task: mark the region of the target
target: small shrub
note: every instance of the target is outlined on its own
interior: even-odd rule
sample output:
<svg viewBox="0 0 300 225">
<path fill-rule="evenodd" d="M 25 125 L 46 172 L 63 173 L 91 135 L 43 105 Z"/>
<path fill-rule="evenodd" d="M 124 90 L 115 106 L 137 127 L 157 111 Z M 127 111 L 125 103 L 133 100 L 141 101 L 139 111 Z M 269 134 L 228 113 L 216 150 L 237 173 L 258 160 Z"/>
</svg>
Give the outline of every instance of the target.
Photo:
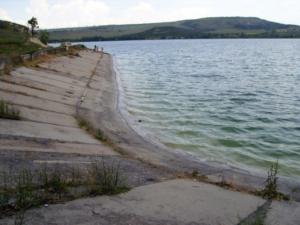
<svg viewBox="0 0 300 225">
<path fill-rule="evenodd" d="M 272 199 L 276 198 L 278 194 L 277 190 L 278 172 L 278 160 L 276 163 L 271 165 L 270 169 L 268 172 L 268 176 L 266 180 L 266 184 L 264 189 L 263 192 L 263 197 L 267 198 L 268 199 Z"/>
<path fill-rule="evenodd" d="M 89 132 L 91 132 L 92 129 L 90 123 L 88 121 L 81 119 L 76 120 L 78 121 L 78 123 L 79 127 Z"/>
<path fill-rule="evenodd" d="M 0 118 L 9 119 L 19 120 L 20 118 L 20 111 L 16 109 L 11 106 L 6 102 L 2 100 L 0 100 Z"/>
<path fill-rule="evenodd" d="M 109 167 L 105 163 L 103 159 L 101 163 L 97 162 L 93 164 L 90 173 L 92 180 L 92 185 L 91 194 L 96 195 L 102 194 L 106 194 L 111 195 L 121 193 L 130 189 L 125 185 L 125 181 L 120 171 L 120 166 L 119 162 L 116 166 L 113 162 Z"/>
<path fill-rule="evenodd" d="M 193 170 L 191 175 L 193 178 L 197 178 L 199 174 L 200 173 L 196 170 Z"/>
<path fill-rule="evenodd" d="M 47 170 L 47 166 L 44 166 L 41 170 L 40 172 L 39 170 L 39 180 L 42 188 L 47 187 L 48 187 L 49 183 L 49 176 Z"/>
<path fill-rule="evenodd" d="M 89 133 L 91 134 L 97 139 L 103 142 L 107 142 L 107 139 L 104 133 L 99 129 L 95 130 L 89 122 L 83 119 L 78 119 L 78 123 L 79 127 L 85 130 Z"/>
<path fill-rule="evenodd" d="M 97 130 L 95 136 L 98 140 L 103 141 L 107 141 L 107 140 L 104 134 L 101 130 Z"/>
<path fill-rule="evenodd" d="M 47 192 L 51 193 L 58 194 L 59 198 L 61 198 L 62 194 L 67 192 L 67 188 L 68 184 L 67 183 L 59 171 L 55 171 L 50 174 L 48 174 L 46 166 L 40 173 L 40 175 L 41 187 L 45 189 Z"/>
<path fill-rule="evenodd" d="M 50 192 L 54 193 L 58 193 L 61 198 L 61 195 L 67 191 L 67 184 L 61 175 L 57 172 L 53 174 L 52 174 L 51 178 L 50 178 L 47 186 L 46 189 Z"/>
<path fill-rule="evenodd" d="M 43 31 L 41 32 L 40 33 L 39 38 L 40 40 L 43 44 L 47 45 L 49 40 L 49 33 L 47 31 Z"/>
<path fill-rule="evenodd" d="M 22 171 L 18 179 L 18 183 L 16 189 L 16 201 L 15 206 L 16 210 L 25 210 L 29 208 L 38 204 L 37 201 L 37 196 L 35 195 L 33 181 L 33 177 L 30 171 L 29 170 L 26 170 Z"/>
<path fill-rule="evenodd" d="M 279 192 L 278 191 L 278 175 L 279 165 L 278 160 L 277 162 L 272 164 L 268 172 L 268 174 L 267 178 L 265 182 L 266 184 L 264 188 L 260 193 L 260 195 L 264 198 L 271 200 L 273 199 L 280 200 L 289 200 L 289 196 L 283 194 Z"/>
</svg>

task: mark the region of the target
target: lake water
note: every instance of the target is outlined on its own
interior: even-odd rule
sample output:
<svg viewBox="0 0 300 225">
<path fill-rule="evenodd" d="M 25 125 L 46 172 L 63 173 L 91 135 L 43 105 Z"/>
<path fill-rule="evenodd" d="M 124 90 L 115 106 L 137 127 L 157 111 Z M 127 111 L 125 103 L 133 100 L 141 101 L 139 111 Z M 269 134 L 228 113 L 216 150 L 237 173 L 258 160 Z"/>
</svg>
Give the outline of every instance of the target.
<svg viewBox="0 0 300 225">
<path fill-rule="evenodd" d="M 102 46 L 109 52 L 113 54 L 123 92 L 122 105 L 133 126 L 141 131 L 146 137 L 156 140 L 169 147 L 178 149 L 192 153 L 201 160 L 213 161 L 253 170 L 264 171 L 268 168 L 270 163 L 279 160 L 281 175 L 300 177 L 300 40 L 163 40 L 161 41 L 134 41 L 112 42 L 84 43 L 91 48 L 95 44 Z"/>
</svg>

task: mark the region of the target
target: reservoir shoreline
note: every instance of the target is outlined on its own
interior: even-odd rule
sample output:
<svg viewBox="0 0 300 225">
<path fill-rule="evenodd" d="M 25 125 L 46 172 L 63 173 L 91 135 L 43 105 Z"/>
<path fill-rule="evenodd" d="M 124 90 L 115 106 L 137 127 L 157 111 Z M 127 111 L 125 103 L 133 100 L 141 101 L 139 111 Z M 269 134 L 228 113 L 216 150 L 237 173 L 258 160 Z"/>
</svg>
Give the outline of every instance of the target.
<svg viewBox="0 0 300 225">
<path fill-rule="evenodd" d="M 116 150 L 124 154 L 159 167 L 166 170 L 181 174 L 191 174 L 196 172 L 207 179 L 207 182 L 218 184 L 225 183 L 237 190 L 248 191 L 253 191 L 261 189 L 264 187 L 267 171 L 266 174 L 261 174 L 212 162 L 202 162 L 194 158 L 193 156 L 177 150 L 169 149 L 159 144 L 147 139 L 138 133 L 130 124 L 125 115 L 123 115 L 120 106 L 120 86 L 114 64 L 113 58 L 110 54 L 106 54 L 104 66 L 101 76 L 105 79 L 94 85 L 99 86 L 101 110 L 88 110 L 81 109 L 78 114 L 86 117 L 89 122 L 95 126 L 95 129 L 100 129 L 108 138 Z M 299 181 L 284 177 L 280 177 L 279 182 L 279 190 L 289 195 L 296 200 L 300 201 L 300 193 L 292 191 L 299 186 Z"/>
<path fill-rule="evenodd" d="M 117 81 L 118 75 L 114 69 L 112 56 L 107 53 L 98 53 L 87 49 L 75 55 L 53 57 L 42 62 L 36 66 L 15 68 L 10 74 L 0 77 L 1 93 L 3 98 L 19 110 L 21 116 L 20 120 L 0 119 L 0 170 L 10 177 L 9 182 L 1 176 L 1 184 L 12 189 L 25 171 L 39 178 L 42 171 L 50 177 L 58 173 L 63 175 L 62 180 L 72 179 L 73 186 L 68 186 L 61 199 L 57 200 L 56 192 L 53 193 L 54 201 L 50 201 L 48 191 L 46 206 L 26 208 L 25 222 L 33 225 L 48 224 L 95 224 L 100 222 L 104 224 L 200 224 L 237 224 L 250 219 L 263 211 L 266 215 L 266 224 L 288 224 L 283 221 L 298 221 L 299 198 L 298 183 L 280 178 L 280 191 L 290 195 L 291 201 L 270 201 L 257 196 L 257 190 L 261 190 L 265 185 L 265 177 L 247 171 L 199 161 L 183 152 L 169 149 L 147 140 L 133 129 L 120 108 L 120 92 Z M 93 168 L 104 173 L 116 171 L 116 177 L 122 178 L 121 185 L 125 185 L 129 190 L 115 195 L 103 193 L 94 195 L 91 191 L 96 183 L 84 183 L 85 179 L 89 181 L 94 172 Z M 16 210 L 0 215 L 0 224 L 15 224 Z M 32 187 L 41 194 L 44 189 L 38 178 Z M 265 212 L 265 206 L 272 206 Z M 73 182 L 78 180 L 80 187 Z M 35 196 L 41 199 L 45 196 Z M 103 180 L 97 176 L 97 180 Z"/>
</svg>

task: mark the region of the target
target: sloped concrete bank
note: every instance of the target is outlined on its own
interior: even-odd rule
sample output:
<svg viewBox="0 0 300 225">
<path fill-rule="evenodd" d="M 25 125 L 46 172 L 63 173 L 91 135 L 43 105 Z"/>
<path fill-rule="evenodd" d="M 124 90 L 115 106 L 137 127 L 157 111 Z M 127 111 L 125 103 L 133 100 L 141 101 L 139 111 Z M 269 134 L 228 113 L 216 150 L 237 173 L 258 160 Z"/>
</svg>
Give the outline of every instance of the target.
<svg viewBox="0 0 300 225">
<path fill-rule="evenodd" d="M 80 199 L 66 203 L 52 205 L 29 210 L 25 214 L 24 225 L 91 225 L 95 224 L 108 225 L 160 225 L 226 225 L 247 224 L 248 218 L 254 218 L 266 201 L 258 197 L 246 193 L 229 190 L 204 182 L 188 179 L 178 178 L 194 171 L 207 176 L 209 181 L 226 181 L 248 190 L 252 187 L 262 187 L 264 179 L 238 170 L 200 163 L 181 153 L 162 148 L 145 140 L 131 129 L 118 109 L 118 88 L 110 54 L 101 54 L 88 51 L 80 51 L 80 57 L 58 57 L 47 62 L 39 64 L 37 68 L 28 68 L 22 67 L 12 71 L 10 75 L 0 76 L 0 98 L 9 102 L 21 110 L 21 121 L 0 119 L 0 171 L 9 171 L 16 174 L 19 169 L 26 167 L 37 169 L 43 165 L 62 168 L 62 173 L 74 165 L 82 168 L 100 157 L 108 162 L 121 161 L 121 169 L 133 190 L 117 196 L 104 196 Z M 265 215 L 265 225 L 293 225 L 300 224 L 300 204 L 296 202 L 273 202 Z M 77 119 L 82 119 L 89 122 L 95 132 L 100 132 L 100 142 L 78 126 Z M 0 225 L 14 224 L 15 217 L 0 219 Z"/>
<path fill-rule="evenodd" d="M 98 160 L 102 160 L 108 163 L 115 162 L 120 162 L 121 170 L 128 179 L 128 185 L 132 187 L 143 185 L 169 179 L 172 175 L 168 173 L 162 173 L 157 168 L 123 156 L 116 152 L 109 146 L 95 138 L 79 127 L 76 115 L 76 106 L 80 101 L 100 59 L 101 55 L 88 50 L 81 50 L 78 56 L 69 56 L 53 57 L 35 67 L 19 67 L 12 70 L 9 75 L 0 75 L 0 99 L 6 102 L 11 106 L 20 111 L 20 120 L 11 120 L 0 118 L 0 188 L 5 180 L 2 175 L 14 176 L 26 169 L 39 172 L 45 165 L 50 169 L 59 168 L 62 174 L 71 173 L 74 168 L 82 169 Z"/>
</svg>

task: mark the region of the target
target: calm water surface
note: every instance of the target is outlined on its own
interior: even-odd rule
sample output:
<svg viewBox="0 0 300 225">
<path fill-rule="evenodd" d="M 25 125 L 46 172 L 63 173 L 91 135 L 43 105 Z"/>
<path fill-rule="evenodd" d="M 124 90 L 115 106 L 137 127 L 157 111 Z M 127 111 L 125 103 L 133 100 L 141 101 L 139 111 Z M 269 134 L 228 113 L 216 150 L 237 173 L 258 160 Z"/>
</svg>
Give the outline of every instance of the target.
<svg viewBox="0 0 300 225">
<path fill-rule="evenodd" d="M 278 159 L 280 164 L 281 173 L 288 176 L 299 177 L 300 173 L 300 40 L 171 40 L 169 41 L 137 41 L 115 42 L 99 42 L 95 44 L 103 47 L 115 56 L 115 60 L 124 93 L 122 104 L 135 128 L 143 131 L 144 135 L 160 142 L 167 146 L 192 153 L 201 160 L 215 161 L 249 169 L 263 171 L 273 162 Z M 92 47 L 95 43 L 84 43 L 88 46 Z"/>
</svg>

